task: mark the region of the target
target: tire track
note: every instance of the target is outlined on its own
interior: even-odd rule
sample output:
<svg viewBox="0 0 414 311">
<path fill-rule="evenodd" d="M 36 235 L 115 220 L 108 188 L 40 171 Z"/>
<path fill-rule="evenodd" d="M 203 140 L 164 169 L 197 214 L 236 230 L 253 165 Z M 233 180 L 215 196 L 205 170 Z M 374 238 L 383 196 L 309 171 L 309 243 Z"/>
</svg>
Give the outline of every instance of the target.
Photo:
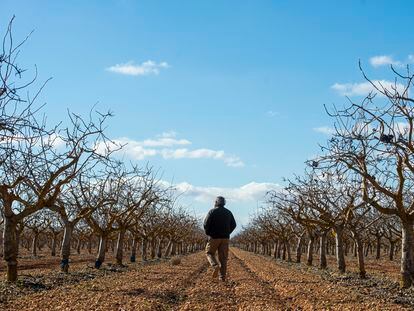
<svg viewBox="0 0 414 311">
<path fill-rule="evenodd" d="M 193 287 L 188 288 L 184 296 L 186 297 L 175 310 L 226 310 L 230 311 L 235 310 L 291 310 L 290 306 L 285 303 L 275 291 L 273 287 L 259 277 L 247 267 L 243 260 L 237 257 L 233 252 L 229 252 L 228 273 L 228 281 L 222 282 L 218 280 L 213 280 L 211 276 L 212 271 L 209 269 L 196 280 Z"/>
<path fill-rule="evenodd" d="M 319 275 L 306 271 L 299 271 L 295 268 L 280 264 L 272 258 L 251 253 L 238 249 L 230 249 L 246 266 L 250 271 L 269 284 L 281 298 L 287 301 L 286 306 L 290 305 L 292 310 L 393 310 L 407 310 L 405 307 L 383 299 L 373 299 L 367 295 L 356 292 L 351 288 L 342 286 L 340 284 L 322 279 Z"/>
<path fill-rule="evenodd" d="M 186 298 L 184 294 L 186 290 L 194 285 L 194 281 L 204 274 L 207 267 L 203 254 L 200 252 L 183 257 L 181 264 L 173 266 L 170 262 L 160 262 L 156 264 L 143 265 L 132 271 L 128 271 L 117 275 L 109 275 L 92 280 L 31 294 L 25 296 L 4 304 L 0 303 L 0 310 L 78 310 L 172 310 Z"/>
<path fill-rule="evenodd" d="M 173 310 L 187 311 L 198 310 L 224 310 L 228 311 L 237 310 L 236 301 L 233 288 L 232 283 L 228 282 L 222 282 L 212 279 L 212 270 L 208 268 L 207 260 L 203 258 L 206 263 L 206 269 L 202 271 L 203 273 L 194 282 L 192 287 L 188 287 L 184 295 L 186 297 L 184 301 Z"/>
<path fill-rule="evenodd" d="M 300 310 L 291 306 L 290 302 L 284 299 L 275 289 L 270 283 L 262 278 L 257 274 L 245 263 L 243 259 L 238 256 L 230 249 L 230 255 L 234 258 L 235 266 L 240 268 L 243 271 L 239 271 L 240 275 L 244 275 L 244 278 L 239 280 L 245 284 L 238 284 L 241 286 L 236 287 L 236 291 L 241 298 L 240 305 L 241 303 L 242 310 Z"/>
</svg>

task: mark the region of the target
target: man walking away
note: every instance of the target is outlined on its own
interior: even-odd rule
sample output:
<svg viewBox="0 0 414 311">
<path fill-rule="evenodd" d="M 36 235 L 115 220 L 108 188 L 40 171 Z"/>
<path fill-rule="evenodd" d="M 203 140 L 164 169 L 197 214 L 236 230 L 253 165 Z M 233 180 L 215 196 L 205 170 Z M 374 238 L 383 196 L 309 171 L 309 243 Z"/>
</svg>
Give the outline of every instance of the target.
<svg viewBox="0 0 414 311">
<path fill-rule="evenodd" d="M 225 281 L 226 276 L 229 241 L 230 235 L 236 227 L 236 223 L 231 211 L 224 207 L 226 203 L 225 198 L 221 196 L 217 196 L 215 203 L 215 207 L 209 211 L 204 221 L 204 227 L 205 233 L 210 237 L 206 247 L 206 252 L 207 258 L 210 264 L 214 269 L 213 278 L 217 277 L 220 270 L 220 280 Z M 218 257 L 220 264 L 219 266 L 215 256 L 216 251 L 218 251 Z"/>
</svg>

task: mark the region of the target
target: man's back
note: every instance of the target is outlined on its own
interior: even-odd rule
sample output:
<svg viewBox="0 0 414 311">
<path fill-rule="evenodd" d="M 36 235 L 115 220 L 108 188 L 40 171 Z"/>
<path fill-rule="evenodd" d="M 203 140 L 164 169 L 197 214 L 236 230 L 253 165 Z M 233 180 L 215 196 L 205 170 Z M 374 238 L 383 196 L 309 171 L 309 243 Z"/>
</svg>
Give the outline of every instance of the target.
<svg viewBox="0 0 414 311">
<path fill-rule="evenodd" d="M 236 226 L 235 220 L 231 211 L 223 206 L 219 206 L 214 208 L 210 210 L 204 222 L 204 228 L 207 235 L 214 239 L 222 239 L 229 238 L 231 233 L 232 233 Z"/>
</svg>

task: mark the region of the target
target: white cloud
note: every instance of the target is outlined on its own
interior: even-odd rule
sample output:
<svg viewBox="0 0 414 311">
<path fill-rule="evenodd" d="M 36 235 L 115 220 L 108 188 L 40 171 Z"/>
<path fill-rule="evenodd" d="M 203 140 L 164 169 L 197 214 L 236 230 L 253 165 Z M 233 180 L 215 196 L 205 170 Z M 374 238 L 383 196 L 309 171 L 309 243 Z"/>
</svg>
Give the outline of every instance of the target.
<svg viewBox="0 0 414 311">
<path fill-rule="evenodd" d="M 394 57 L 386 55 L 385 55 L 381 55 L 379 56 L 375 56 L 370 58 L 370 64 L 374 67 L 386 66 L 387 65 L 401 66 L 403 64 L 399 61 L 392 58 Z"/>
<path fill-rule="evenodd" d="M 164 132 L 161 134 L 156 136 L 159 137 L 168 138 L 172 138 L 177 136 L 177 132 L 173 131 L 167 131 L 169 132 Z"/>
<path fill-rule="evenodd" d="M 226 154 L 226 156 L 223 160 L 228 166 L 233 167 L 244 167 L 245 165 L 243 161 L 238 157 L 236 156 L 227 156 Z"/>
<path fill-rule="evenodd" d="M 400 134 L 403 135 L 408 133 L 409 129 L 409 124 L 406 122 L 395 122 L 393 125 L 393 130 L 396 134 Z"/>
<path fill-rule="evenodd" d="M 313 128 L 314 131 L 320 133 L 327 135 L 330 135 L 328 136 L 335 134 L 336 132 L 334 128 L 327 126 L 323 126 L 319 127 Z"/>
<path fill-rule="evenodd" d="M 280 115 L 280 113 L 275 111 L 269 110 L 266 114 L 270 117 L 274 117 Z"/>
<path fill-rule="evenodd" d="M 336 83 L 331 86 L 332 89 L 341 95 L 348 96 L 367 96 L 371 92 L 379 93 L 370 82 L 366 81 L 361 83 Z M 405 89 L 404 85 L 390 81 L 384 80 L 373 80 L 374 85 L 378 87 L 381 90 L 386 89 L 389 93 L 394 94 L 396 89 L 401 95 Z"/>
<path fill-rule="evenodd" d="M 394 59 L 392 56 L 388 55 L 383 55 L 375 56 L 371 57 L 369 61 L 372 66 L 376 68 L 378 67 L 392 65 L 398 67 L 402 67 L 406 64 L 410 64 L 414 63 L 414 56 L 413 54 L 409 54 L 406 59 L 402 61 Z"/>
<path fill-rule="evenodd" d="M 164 149 L 162 153 L 164 158 L 172 158 L 176 159 L 185 158 L 194 158 L 192 159 L 201 158 L 207 158 L 220 159 L 224 157 L 224 151 L 217 151 L 209 149 L 201 149 L 189 150 L 185 148 L 181 148 L 183 149 L 174 149 L 176 150 L 168 149 Z"/>
<path fill-rule="evenodd" d="M 179 149 L 165 149 L 161 151 L 162 156 L 166 159 L 171 159 L 169 158 L 178 159 L 184 159 L 182 158 L 195 159 L 208 158 L 210 159 L 221 160 L 229 166 L 234 167 L 243 167 L 244 164 L 239 157 L 227 155 L 224 151 L 220 150 L 218 151 L 204 148 L 200 149 L 189 150 L 185 148 Z"/>
<path fill-rule="evenodd" d="M 101 153 L 106 153 L 108 148 L 111 150 L 119 149 L 119 146 L 123 146 L 122 150 L 116 151 L 122 153 L 128 157 L 137 160 L 142 160 L 149 157 L 160 156 L 165 159 L 211 159 L 223 161 L 227 166 L 234 167 L 243 167 L 244 163 L 239 157 L 225 153 L 223 150 L 215 150 L 204 148 L 195 149 L 183 148 L 181 147 L 185 145 L 187 146 L 192 144 L 188 139 L 176 139 L 176 133 L 172 132 L 168 132 L 160 135 L 153 139 L 147 139 L 142 141 L 138 141 L 123 137 L 112 140 L 110 144 L 106 146 L 102 143 L 97 145 L 96 150 Z"/>
<path fill-rule="evenodd" d="M 53 134 L 43 136 L 42 139 L 36 142 L 36 146 L 39 147 L 43 145 L 43 144 L 53 148 L 55 149 L 59 149 L 67 145 L 66 144 L 66 143 L 62 137 L 57 133 L 51 133 Z M 18 136 L 14 136 L 11 140 L 9 139 L 4 140 L 0 143 L 11 143 L 12 141 L 16 142 L 27 139 L 20 135 L 16 135 Z"/>
<path fill-rule="evenodd" d="M 113 66 L 107 68 L 108 71 L 121 74 L 128 75 L 137 76 L 154 75 L 158 75 L 161 69 L 169 68 L 168 62 L 163 62 L 157 63 L 151 60 L 149 60 L 144 62 L 139 65 L 137 65 L 132 62 L 121 64 L 117 64 Z"/>
<path fill-rule="evenodd" d="M 130 158 L 137 160 L 142 160 L 148 157 L 156 156 L 159 152 L 153 148 L 145 148 L 141 142 L 135 141 L 125 137 L 120 138 L 111 140 L 111 142 L 105 144 L 103 143 L 98 143 L 96 147 L 95 146 L 95 151 L 102 154 L 106 154 L 108 152 L 112 152 L 121 153 Z"/>
<path fill-rule="evenodd" d="M 142 144 L 142 146 L 155 147 L 170 147 L 178 145 L 189 145 L 192 143 L 191 142 L 185 139 L 177 139 L 170 137 L 160 137 L 156 139 L 147 139 L 141 142 L 137 142 Z"/>
<path fill-rule="evenodd" d="M 58 149 L 65 146 L 66 144 L 66 143 L 60 135 L 56 133 L 52 133 L 54 134 L 48 135 L 43 137 L 43 143 L 45 143 L 50 146 L 56 149 Z"/>
<path fill-rule="evenodd" d="M 222 187 L 206 186 L 208 187 L 195 186 L 186 182 L 175 184 L 175 188 L 185 196 L 190 197 L 201 202 L 213 202 L 216 197 L 220 195 L 225 197 L 228 202 L 255 202 L 263 199 L 268 191 L 275 190 L 279 190 L 282 188 L 279 184 L 262 182 L 264 183 L 253 182 L 237 187 L 232 188 L 228 187 Z"/>
<path fill-rule="evenodd" d="M 191 142 L 185 139 L 176 139 L 177 133 L 173 131 L 169 131 L 156 136 L 156 139 L 147 139 L 141 142 L 136 142 L 142 144 L 142 146 L 155 147 L 170 147 L 180 145 L 189 145 L 192 143 Z"/>
</svg>

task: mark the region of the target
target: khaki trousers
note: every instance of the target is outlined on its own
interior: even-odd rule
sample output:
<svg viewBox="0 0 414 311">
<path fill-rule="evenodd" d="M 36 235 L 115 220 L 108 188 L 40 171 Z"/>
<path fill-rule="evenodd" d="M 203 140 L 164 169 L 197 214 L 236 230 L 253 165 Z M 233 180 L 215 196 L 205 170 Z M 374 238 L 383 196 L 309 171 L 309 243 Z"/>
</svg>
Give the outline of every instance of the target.
<svg viewBox="0 0 414 311">
<path fill-rule="evenodd" d="M 206 252 L 207 258 L 211 266 L 216 266 L 218 263 L 215 256 L 216 251 L 218 251 L 218 259 L 220 263 L 220 275 L 221 279 L 226 277 L 227 264 L 229 245 L 229 239 L 210 239 L 207 244 L 206 247 Z"/>
</svg>

